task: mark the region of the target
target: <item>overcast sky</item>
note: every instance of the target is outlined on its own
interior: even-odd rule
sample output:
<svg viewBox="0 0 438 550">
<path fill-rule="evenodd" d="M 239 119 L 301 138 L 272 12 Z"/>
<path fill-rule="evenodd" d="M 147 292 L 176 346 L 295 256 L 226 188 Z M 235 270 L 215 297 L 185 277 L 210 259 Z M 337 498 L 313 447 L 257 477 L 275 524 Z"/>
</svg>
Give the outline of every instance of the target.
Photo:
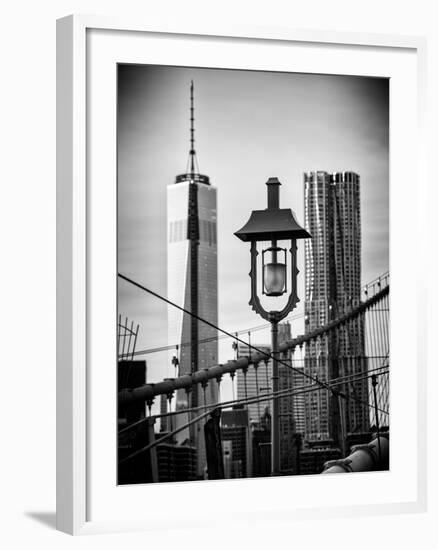
<svg viewBox="0 0 438 550">
<path fill-rule="evenodd" d="M 303 172 L 315 170 L 358 172 L 361 179 L 362 246 L 362 284 L 387 271 L 389 264 L 389 122 L 389 85 L 386 79 L 356 77 L 144 66 L 119 66 L 118 123 L 118 251 L 119 271 L 166 296 L 166 186 L 174 183 L 176 175 L 185 172 L 189 148 L 189 96 L 191 78 L 195 83 L 196 147 L 200 170 L 218 189 L 219 325 L 232 332 L 262 324 L 263 320 L 249 308 L 249 247 L 232 234 L 246 222 L 252 210 L 266 208 L 266 180 L 275 175 L 282 183 L 280 194 L 281 206 L 294 209 L 299 221 L 303 223 Z M 123 282 L 119 282 L 119 313 L 141 325 L 137 350 L 167 345 L 167 310 L 163 304 Z M 148 355 L 148 382 L 172 375 L 167 354 Z M 230 341 L 222 341 L 220 348 L 220 362 L 233 357 Z M 300 295 L 304 301 L 304 269 L 301 243 L 299 258 L 301 271 L 299 283 Z M 268 331 L 259 331 L 253 335 L 253 342 L 269 342 Z M 297 320 L 291 328 L 295 334 L 303 332 L 302 320 Z M 302 302 L 294 313 L 302 311 Z"/>
</svg>

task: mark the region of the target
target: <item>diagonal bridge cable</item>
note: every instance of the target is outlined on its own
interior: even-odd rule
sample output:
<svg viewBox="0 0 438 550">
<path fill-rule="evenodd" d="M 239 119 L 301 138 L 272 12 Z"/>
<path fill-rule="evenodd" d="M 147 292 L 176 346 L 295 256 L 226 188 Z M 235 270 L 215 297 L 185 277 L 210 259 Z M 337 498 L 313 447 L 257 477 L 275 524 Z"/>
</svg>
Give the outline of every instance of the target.
<svg viewBox="0 0 438 550">
<path fill-rule="evenodd" d="M 302 386 L 295 388 L 286 388 L 275 393 L 271 392 L 264 394 L 246 398 L 234 399 L 228 401 L 215 403 L 182 409 L 169 412 L 156 414 L 142 418 L 118 430 L 118 435 L 121 435 L 137 427 L 152 418 L 157 419 L 208 410 L 213 410 L 218 407 L 223 408 L 227 408 L 239 404 L 250 404 L 269 400 L 275 396 L 280 397 L 325 390 L 317 384 Z M 336 378 L 331 380 L 330 385 L 331 388 L 348 382 L 356 382 L 362 380 L 371 378 L 373 373 L 379 376 L 389 373 L 388 367 L 380 367 L 369 371 L 363 377 L 359 374 Z M 388 411 L 378 407 L 378 411 L 388 416 Z M 351 380 L 348 379 L 354 376 Z"/>
<path fill-rule="evenodd" d="M 315 388 L 310 386 L 304 386 L 296 389 L 291 389 L 281 390 L 277 392 L 272 392 L 263 396 L 246 398 L 222 403 L 213 404 L 206 407 L 202 406 L 191 409 L 185 409 L 180 412 L 184 413 L 197 412 L 202 410 L 203 412 L 186 423 L 176 428 L 172 431 L 164 435 L 141 448 L 136 450 L 132 453 L 119 461 L 119 464 L 126 462 L 162 443 L 173 436 L 210 415 L 213 410 L 228 408 L 235 403 L 248 404 L 270 400 L 275 397 L 295 396 L 315 391 Z M 119 431 L 119 435 L 134 426 L 135 425 L 131 425 Z M 147 419 L 142 419 L 134 424 L 137 425 Z M 157 415 L 152 418 L 158 418 L 166 415 Z M 381 410 L 382 413 L 389 414 L 385 411 Z"/>
<path fill-rule="evenodd" d="M 226 335 L 256 351 L 264 356 L 268 359 L 276 359 L 278 363 L 283 365 L 303 376 L 308 378 L 329 390 L 328 385 L 306 373 L 281 360 L 281 359 L 274 357 L 272 353 L 267 352 L 245 341 L 233 334 L 219 327 L 213 323 L 188 310 L 135 281 L 119 273 L 118 275 L 120 278 L 159 299 L 200 321 Z"/>
<path fill-rule="evenodd" d="M 192 344 L 189 342 L 174 344 L 135 351 L 133 355 L 136 356 L 165 351 L 168 351 L 174 349 L 178 346 L 186 346 L 188 347 Z M 247 328 L 234 331 L 233 336 L 233 341 L 235 335 L 244 334 L 265 329 L 269 327 L 271 323 L 265 323 Z M 364 285 L 361 290 L 367 292 L 367 289 L 372 287 L 380 281 L 385 279 L 389 274 L 389 272 L 387 272 Z M 199 340 L 199 344 L 223 339 L 225 338 L 229 338 L 228 334 L 222 334 L 224 335 L 210 337 Z M 283 322 L 295 320 L 304 317 L 306 313 L 302 312 L 301 313 L 289 314 L 283 321 Z M 389 311 L 387 308 L 379 309 L 374 308 L 374 311 Z"/>
<path fill-rule="evenodd" d="M 330 387 L 330 385 L 307 373 L 300 369 L 298 369 L 276 357 L 271 353 L 269 353 L 250 344 L 241 339 L 237 336 L 219 327 L 213 323 L 201 317 L 182 307 L 154 291 L 118 272 L 118 277 L 143 291 L 172 306 L 213 328 L 235 340 L 247 346 L 256 351 L 268 359 L 276 360 L 280 364 L 285 366 L 295 372 L 319 385 L 328 391 L 345 399 L 350 398 L 362 405 L 372 410 L 372 405 L 351 394 L 347 397 L 345 393 L 339 390 Z"/>
<path fill-rule="evenodd" d="M 181 344 L 173 344 L 152 348 L 135 351 L 133 355 L 136 356 L 143 355 L 165 351 L 167 351 L 175 349 L 177 345 L 183 347 L 183 346 L 190 347 L 191 345 L 190 340 Z M 246 334 L 249 332 L 254 332 L 269 328 L 271 323 L 265 323 L 259 325 L 239 330 L 234 332 L 233 336 L 233 340 L 236 340 L 235 336 L 239 334 Z M 228 338 L 228 334 L 222 334 L 224 335 L 207 337 L 199 340 L 199 344 L 211 342 Z M 304 312 L 302 313 L 298 313 L 294 315 L 288 315 L 282 322 L 290 321 L 302 318 L 305 316 Z"/>
</svg>

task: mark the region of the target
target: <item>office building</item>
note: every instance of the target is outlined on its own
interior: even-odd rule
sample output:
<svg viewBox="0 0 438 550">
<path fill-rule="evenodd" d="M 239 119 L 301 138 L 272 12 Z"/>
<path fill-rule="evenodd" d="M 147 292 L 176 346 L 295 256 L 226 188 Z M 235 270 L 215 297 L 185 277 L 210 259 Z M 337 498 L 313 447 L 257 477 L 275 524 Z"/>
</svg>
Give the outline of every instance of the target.
<svg viewBox="0 0 438 550">
<path fill-rule="evenodd" d="M 144 446 L 148 436 L 148 428 L 147 423 L 139 421 L 145 418 L 145 402 L 138 401 L 127 405 L 118 404 L 117 412 L 118 420 L 118 428 L 120 432 L 118 435 L 118 461 L 122 460 Z M 131 389 L 144 385 L 146 383 L 147 373 L 146 361 L 142 360 L 120 360 L 118 363 L 118 390 Z M 152 481 L 150 469 L 149 456 L 145 457 L 135 457 L 129 462 L 118 464 L 118 484 L 146 483 Z M 133 428 L 126 430 L 131 424 L 135 424 Z"/>
<path fill-rule="evenodd" d="M 293 396 L 292 392 L 295 388 L 303 385 L 304 377 L 299 371 L 303 369 L 303 363 L 292 359 L 291 352 L 281 353 L 279 368 L 279 390 L 286 393 L 279 398 L 280 442 L 280 467 L 282 471 L 292 472 L 296 471 L 296 448 L 295 435 L 299 429 L 304 433 L 305 409 L 304 395 Z M 256 368 L 252 365 L 245 371 L 237 371 L 237 399 L 244 399 L 262 396 L 272 392 L 272 359 L 266 362 L 262 360 Z M 262 419 L 266 412 L 270 414 L 272 400 L 250 403 L 244 406 L 248 408 L 250 423 L 253 429 L 258 429 L 262 423 Z M 280 344 L 291 340 L 291 326 L 289 322 L 285 322 L 278 325 L 278 340 Z M 256 350 L 250 350 L 249 346 L 242 344 L 238 344 L 238 357 L 246 356 L 250 358 L 250 353 L 254 354 Z M 270 354 L 271 348 L 265 345 L 254 345 L 257 349 Z"/>
<path fill-rule="evenodd" d="M 271 416 L 268 407 L 264 407 L 264 414 L 262 415 L 260 424 L 252 426 L 252 438 L 253 460 L 253 477 L 267 477 L 271 475 Z"/>
<path fill-rule="evenodd" d="M 156 457 L 159 482 L 172 482 L 179 481 L 196 480 L 197 476 L 196 465 L 196 448 L 188 445 L 177 445 L 171 442 L 163 443 L 157 445 L 156 452 Z"/>
<path fill-rule="evenodd" d="M 266 361 L 261 361 L 256 367 L 252 365 L 245 371 L 238 370 L 236 374 L 237 394 L 237 399 L 241 400 L 256 397 L 261 397 L 271 392 L 272 380 L 272 363 L 270 359 Z M 270 401 L 264 401 L 260 402 L 250 403 L 246 405 L 249 413 L 249 420 L 251 425 L 259 425 L 266 408 L 270 411 Z M 256 351 L 251 349 L 247 344 L 238 343 L 238 357 L 246 357 L 250 358 Z M 254 344 L 255 347 L 265 353 L 270 354 L 270 346 Z"/>
<path fill-rule="evenodd" d="M 190 110 L 191 116 L 190 151 L 187 172 L 176 177 L 176 181 L 167 188 L 168 296 L 169 300 L 200 317 L 216 325 L 218 321 L 217 288 L 217 192 L 207 176 L 199 173 L 194 144 L 194 116 L 193 85 L 192 81 Z M 189 374 L 216 364 L 218 359 L 217 331 L 196 318 L 169 305 L 168 312 L 168 341 L 179 346 L 179 375 Z M 210 381 L 205 393 L 199 387 L 195 387 L 192 392 L 178 391 L 176 397 L 176 410 L 204 405 L 204 394 L 206 404 L 217 402 L 217 385 L 215 381 Z M 203 431 L 203 422 L 193 424 L 192 429 L 179 432 L 177 439 L 179 443 L 187 441 L 198 450 L 198 477 L 203 477 L 206 465 Z M 182 424 L 187 422 L 191 417 L 190 413 L 177 415 L 176 422 Z"/>
<path fill-rule="evenodd" d="M 252 439 L 249 421 L 248 410 L 242 406 L 236 406 L 231 410 L 224 410 L 221 414 L 221 435 L 224 463 L 225 477 L 234 478 L 252 477 Z"/>
<path fill-rule="evenodd" d="M 342 456 L 340 449 L 336 448 L 329 444 L 325 446 L 304 449 L 300 451 L 300 468 L 299 475 L 319 474 L 323 471 L 325 463 L 332 460 L 339 460 Z"/>
<path fill-rule="evenodd" d="M 282 362 L 279 365 L 278 371 L 279 381 L 278 387 L 280 392 L 285 392 L 279 398 L 280 445 L 280 472 L 294 474 L 298 472 L 298 457 L 299 447 L 298 442 L 302 440 L 296 437 L 296 435 L 302 427 L 302 421 L 305 414 L 303 399 L 304 395 L 292 395 L 299 387 L 303 386 L 304 380 L 301 373 L 302 369 L 302 364 L 296 358 L 292 358 L 292 353 L 289 351 L 281 354 L 280 358 Z M 278 337 L 280 345 L 292 339 L 291 326 L 289 322 L 285 322 L 278 325 Z"/>
<path fill-rule="evenodd" d="M 145 360 L 120 360 L 118 363 L 118 391 L 126 389 L 132 389 L 146 384 L 147 374 L 147 366 Z M 131 404 L 122 406 L 119 403 L 118 410 L 118 422 L 120 427 L 133 423 L 144 417 L 146 408 L 144 402 L 140 401 Z"/>
</svg>

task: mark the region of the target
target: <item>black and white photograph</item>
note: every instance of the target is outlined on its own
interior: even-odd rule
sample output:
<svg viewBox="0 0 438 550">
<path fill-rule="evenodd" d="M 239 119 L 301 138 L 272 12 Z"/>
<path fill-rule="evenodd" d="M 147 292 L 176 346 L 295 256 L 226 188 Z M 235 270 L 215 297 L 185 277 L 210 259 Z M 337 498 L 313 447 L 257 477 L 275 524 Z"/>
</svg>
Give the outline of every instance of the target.
<svg viewBox="0 0 438 550">
<path fill-rule="evenodd" d="M 1 548 L 63 550 L 68 548 L 118 550 L 125 545 L 168 550 L 266 550 L 296 546 L 308 550 L 431 549 L 438 525 L 438 444 L 434 419 L 438 417 L 435 335 L 438 331 L 438 291 L 436 148 L 438 121 L 438 42 L 433 2 L 370 2 L 217 1 L 71 0 L 32 2 L 25 0 L 7 3 L 3 11 L 2 170 L 4 377 Z"/>
<path fill-rule="evenodd" d="M 119 485 L 282 476 L 342 474 L 389 470 L 390 447 L 389 172 L 389 78 L 148 65 L 118 64 L 117 71 L 117 319 L 117 432 Z"/>
</svg>

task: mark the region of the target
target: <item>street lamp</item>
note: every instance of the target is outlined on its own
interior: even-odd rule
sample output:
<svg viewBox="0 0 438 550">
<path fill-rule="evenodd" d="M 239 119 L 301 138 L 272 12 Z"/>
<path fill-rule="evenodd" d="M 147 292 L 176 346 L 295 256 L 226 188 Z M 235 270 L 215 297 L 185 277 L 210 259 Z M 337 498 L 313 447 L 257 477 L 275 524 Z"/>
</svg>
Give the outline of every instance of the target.
<svg viewBox="0 0 438 550">
<path fill-rule="evenodd" d="M 271 450 L 272 462 L 271 467 L 273 475 L 280 473 L 279 434 L 279 400 L 277 396 L 278 388 L 278 323 L 294 309 L 299 300 L 297 293 L 297 278 L 296 243 L 298 239 L 311 238 L 310 234 L 298 224 L 291 209 L 283 209 L 279 207 L 279 188 L 281 184 L 277 178 L 270 178 L 267 182 L 267 208 L 263 210 L 253 210 L 248 221 L 235 235 L 243 241 L 251 243 L 251 269 L 249 275 L 251 279 L 251 298 L 249 302 L 255 312 L 271 323 L 272 351 L 272 389 L 274 394 L 272 407 Z M 257 247 L 257 242 L 270 242 L 269 246 L 262 250 L 261 267 L 261 294 L 270 297 L 279 297 L 288 294 L 287 302 L 281 310 L 269 311 L 263 307 L 259 296 L 257 258 L 259 254 Z M 279 240 L 290 240 L 290 246 L 288 250 L 277 245 Z M 288 278 L 291 282 L 288 288 Z M 288 256 L 290 260 L 288 266 Z"/>
</svg>

